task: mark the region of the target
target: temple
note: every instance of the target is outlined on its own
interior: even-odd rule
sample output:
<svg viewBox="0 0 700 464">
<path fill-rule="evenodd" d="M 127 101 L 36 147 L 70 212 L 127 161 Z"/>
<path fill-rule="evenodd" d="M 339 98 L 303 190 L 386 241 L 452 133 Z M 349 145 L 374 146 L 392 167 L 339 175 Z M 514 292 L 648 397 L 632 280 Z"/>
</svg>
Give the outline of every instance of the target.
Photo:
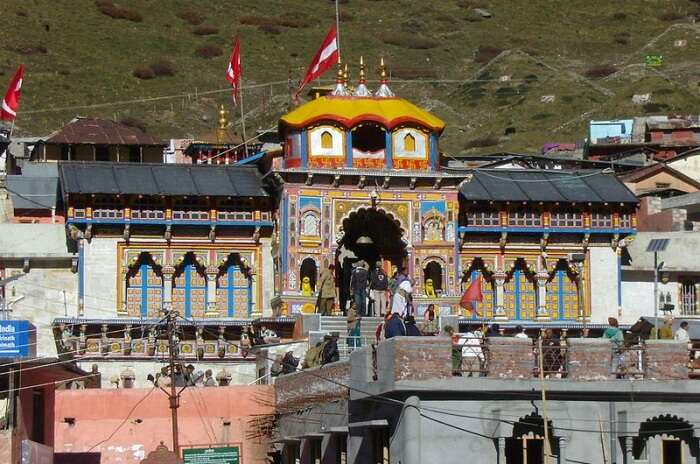
<svg viewBox="0 0 700 464">
<path fill-rule="evenodd" d="M 105 383 L 131 378 L 131 385 L 144 386 L 153 361 L 167 352 L 167 341 L 157 328 L 165 310 L 175 309 L 183 316 L 178 339 L 179 355 L 236 383 L 254 382 L 258 375 L 254 361 L 241 347 L 252 329 L 269 329 L 272 340 L 299 338 L 298 322 L 316 309 L 319 273 L 334 263 L 340 299 L 336 314 L 348 304 L 351 265 L 359 261 L 382 265 L 388 274 L 403 268 L 413 283 L 413 304 L 419 317 L 433 303 L 442 316 L 457 317 L 461 326 L 489 321 L 570 329 L 601 328 L 609 315 L 631 323 L 638 315 L 623 308 L 621 252 L 635 232 L 637 198 L 611 172 L 501 168 L 465 169 L 452 167 L 438 144 L 446 124 L 433 114 L 394 94 L 382 61 L 378 88 L 369 88 L 363 62 L 354 87 L 340 69 L 334 86 L 279 118 L 280 147 L 255 153 L 263 145 L 241 150 L 238 136 L 231 132 L 222 108 L 215 132 L 192 141 L 181 164 L 157 164 L 153 151 L 158 142 L 133 129 L 78 119 L 45 142 L 36 161 L 53 173 L 42 178 L 44 197 L 28 206 L 25 193 L 13 193 L 15 222 L 51 222 L 30 224 L 3 224 L 1 261 L 7 275 L 23 274 L 7 288 L 21 297 L 13 305 L 13 316 L 53 329 L 40 333 L 39 355 L 58 353 L 79 358 L 86 369 L 97 363 Z M 484 296 L 476 311 L 468 312 L 457 305 L 465 287 L 481 276 Z M 315 330 L 328 331 L 345 319 L 322 317 Z M 97 137 L 89 126 L 124 134 L 133 133 L 134 137 Z M 8 185 L 18 185 L 19 176 L 9 176 Z M 365 329 L 375 330 L 371 319 Z"/>
</svg>

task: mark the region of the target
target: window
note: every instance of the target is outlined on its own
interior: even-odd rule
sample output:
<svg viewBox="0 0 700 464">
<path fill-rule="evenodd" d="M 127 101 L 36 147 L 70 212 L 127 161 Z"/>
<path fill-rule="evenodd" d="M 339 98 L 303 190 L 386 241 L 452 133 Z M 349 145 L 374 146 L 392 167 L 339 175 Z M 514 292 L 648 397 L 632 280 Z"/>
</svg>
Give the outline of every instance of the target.
<svg viewBox="0 0 700 464">
<path fill-rule="evenodd" d="M 105 196 L 97 196 L 93 201 L 93 219 L 120 219 L 123 217 L 123 213 L 120 202 L 113 197 Z"/>
<path fill-rule="evenodd" d="M 321 135 L 321 148 L 326 149 L 332 149 L 333 147 L 333 138 L 330 132 L 328 131 L 323 131 Z"/>
<path fill-rule="evenodd" d="M 129 162 L 140 162 L 142 161 L 141 156 L 141 151 L 139 146 L 129 146 Z"/>
<path fill-rule="evenodd" d="M 534 319 L 536 312 L 536 296 L 535 285 L 526 271 L 523 261 L 519 261 L 509 274 L 504 286 L 504 309 L 509 319 Z"/>
<path fill-rule="evenodd" d="M 466 213 L 467 221 L 467 226 L 500 226 L 500 219 L 498 211 L 470 211 Z"/>
<path fill-rule="evenodd" d="M 108 146 L 104 145 L 98 145 L 96 146 L 95 147 L 95 161 L 109 161 L 109 151 Z"/>
<path fill-rule="evenodd" d="M 407 134 L 404 138 L 403 143 L 404 141 L 404 150 L 408 152 L 415 152 L 416 150 L 416 141 L 414 136 L 410 134 Z"/>
<path fill-rule="evenodd" d="M 70 159 L 70 146 L 66 144 L 64 144 L 60 146 L 61 155 L 60 159 L 66 161 Z"/>
<path fill-rule="evenodd" d="M 591 213 L 591 228 L 611 228 L 613 224 L 612 219 L 612 213 Z"/>
<path fill-rule="evenodd" d="M 356 150 L 367 153 L 376 153 L 384 150 L 386 146 L 385 132 L 383 128 L 374 124 L 368 123 L 357 127 L 352 132 L 352 147 Z"/>
<path fill-rule="evenodd" d="M 207 281 L 203 266 L 197 261 L 196 256 L 192 253 L 188 253 L 185 258 L 178 267 L 173 278 L 172 301 L 173 309 L 188 317 L 202 317 L 206 311 L 207 305 Z"/>
<path fill-rule="evenodd" d="M 152 256 L 148 253 L 142 253 L 136 265 L 132 267 L 127 275 L 126 304 L 127 313 L 133 317 L 157 317 L 160 313 L 162 305 L 163 284 L 162 275 L 159 267 L 155 265 Z"/>
<path fill-rule="evenodd" d="M 698 315 L 698 285 L 695 281 L 688 279 L 680 281 L 680 307 L 682 315 Z"/>
<path fill-rule="evenodd" d="M 580 213 L 561 212 L 551 213 L 551 227 L 583 227 L 583 219 Z"/>
<path fill-rule="evenodd" d="M 567 272 L 565 266 L 567 264 L 563 263 L 555 270 L 551 280 L 546 283 L 546 306 L 551 319 L 570 320 L 574 320 L 579 316 L 577 283 Z"/>
<path fill-rule="evenodd" d="M 219 317 L 249 317 L 252 312 L 252 281 L 245 274 L 236 255 L 232 255 L 220 271 L 217 280 L 217 306 Z"/>
<path fill-rule="evenodd" d="M 620 217 L 620 228 L 631 228 L 632 226 L 632 219 L 631 221 L 632 215 L 630 214 L 621 214 Z"/>
<path fill-rule="evenodd" d="M 539 227 L 542 225 L 541 218 L 539 212 L 527 211 L 515 211 L 513 212 L 509 212 L 508 217 L 508 226 L 534 227 Z"/>
</svg>

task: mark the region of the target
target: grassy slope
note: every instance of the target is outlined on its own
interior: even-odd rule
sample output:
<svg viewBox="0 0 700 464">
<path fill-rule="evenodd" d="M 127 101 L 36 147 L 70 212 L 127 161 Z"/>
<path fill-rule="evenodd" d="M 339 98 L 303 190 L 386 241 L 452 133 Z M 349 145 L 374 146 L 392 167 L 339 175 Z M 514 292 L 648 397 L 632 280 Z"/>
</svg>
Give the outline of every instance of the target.
<svg viewBox="0 0 700 464">
<path fill-rule="evenodd" d="M 344 57 L 356 64 L 361 53 L 374 68 L 380 55 L 385 55 L 397 78 L 480 79 L 488 82 L 451 83 L 393 82 L 394 91 L 435 112 L 449 123 L 443 138 L 443 149 L 455 153 L 463 152 L 466 142 L 489 137 L 499 141 L 499 145 L 471 149 L 477 152 L 504 150 L 537 150 L 544 141 L 566 141 L 583 138 L 587 119 L 644 114 L 645 109 L 631 105 L 631 95 L 652 92 L 657 112 L 699 113 L 697 60 L 700 55 L 700 27 L 690 24 L 688 16 L 700 13 L 700 2 L 688 0 L 571 0 L 562 3 L 549 0 L 381 0 L 351 0 L 340 8 L 352 18 L 341 25 L 341 44 Z M 241 35 L 246 85 L 282 81 L 276 85 L 251 89 L 243 95 L 252 127 L 270 127 L 288 105 L 287 76 L 299 77 L 333 19 L 334 4 L 326 0 L 240 0 L 234 1 L 120 0 L 117 5 L 140 12 L 144 19 L 139 23 L 113 19 L 98 12 L 93 0 L 3 0 L 4 26 L 0 31 L 0 79 L 7 80 L 19 61 L 28 65 L 22 110 L 28 111 L 16 121 L 19 133 L 45 133 L 57 128 L 77 114 L 116 118 L 135 117 L 145 122 L 150 132 L 164 137 L 200 134 L 214 127 L 216 104 L 230 102 L 228 93 L 97 108 L 28 113 L 32 111 L 220 89 L 226 87 L 223 77 L 232 36 Z M 302 28 L 278 27 L 279 34 L 266 33 L 255 26 L 240 25 L 242 15 L 294 17 L 308 23 Z M 163 57 L 176 65 L 177 75 L 144 81 L 132 76 L 133 68 Z M 205 17 L 204 24 L 220 29 L 216 35 L 198 36 L 192 33 L 194 27 L 176 17 L 176 13 L 192 9 Z M 592 82 L 581 76 L 593 65 L 616 63 L 621 72 Z M 475 62 L 475 50 L 484 45 L 508 51 L 487 65 Z M 193 50 L 206 43 L 223 47 L 224 55 L 210 59 L 198 58 Z M 665 54 L 665 65 L 657 72 L 640 66 L 648 52 Z M 415 37 L 433 39 L 429 49 L 409 48 Z M 471 11 L 474 6 L 487 8 L 495 17 L 481 20 Z M 45 47 L 46 53 L 21 54 L 16 48 Z M 687 48 L 675 48 L 672 43 L 678 39 L 688 40 Z M 516 133 L 507 139 L 502 136 L 506 127 L 515 127 Z M 678 24 L 647 48 L 643 47 L 674 24 Z M 542 103 L 542 95 L 555 95 L 554 103 Z M 497 82 L 504 74 L 511 77 L 510 82 Z"/>
</svg>

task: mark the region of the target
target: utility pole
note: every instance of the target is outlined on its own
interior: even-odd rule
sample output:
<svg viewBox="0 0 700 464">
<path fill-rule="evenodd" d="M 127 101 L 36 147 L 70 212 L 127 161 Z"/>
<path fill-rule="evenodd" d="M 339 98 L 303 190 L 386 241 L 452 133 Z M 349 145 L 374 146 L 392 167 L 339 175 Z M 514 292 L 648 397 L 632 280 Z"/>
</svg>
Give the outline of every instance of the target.
<svg viewBox="0 0 700 464">
<path fill-rule="evenodd" d="M 548 419 L 545 387 L 544 364 L 543 357 L 544 359 L 543 342 L 541 335 L 538 341 L 539 354 L 538 358 L 539 376 L 541 384 L 541 394 L 543 413 L 543 427 L 544 431 L 543 456 L 543 464 L 549 464 L 550 460 L 549 459 L 551 452 L 549 440 Z"/>
<path fill-rule="evenodd" d="M 170 310 L 167 314 L 167 332 L 169 344 L 169 365 L 170 379 L 169 406 L 171 410 L 172 433 L 173 451 L 178 457 L 180 456 L 179 449 L 178 415 L 179 401 L 179 393 L 177 390 L 175 379 L 175 368 L 177 356 L 176 326 L 177 312 Z"/>
</svg>

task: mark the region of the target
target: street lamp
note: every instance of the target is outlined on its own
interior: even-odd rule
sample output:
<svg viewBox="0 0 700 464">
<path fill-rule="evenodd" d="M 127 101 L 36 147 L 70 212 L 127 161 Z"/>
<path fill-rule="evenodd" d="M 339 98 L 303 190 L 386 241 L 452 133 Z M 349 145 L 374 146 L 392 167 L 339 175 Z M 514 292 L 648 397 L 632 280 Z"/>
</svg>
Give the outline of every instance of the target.
<svg viewBox="0 0 700 464">
<path fill-rule="evenodd" d="M 654 253 L 654 277 L 653 290 L 654 294 L 653 298 L 654 302 L 654 314 L 655 338 L 658 339 L 658 321 L 659 299 L 658 287 L 659 279 L 659 275 L 664 265 L 663 261 L 659 263 L 658 258 L 658 253 L 666 250 L 666 249 L 671 239 L 651 239 L 645 251 Z"/>
</svg>

